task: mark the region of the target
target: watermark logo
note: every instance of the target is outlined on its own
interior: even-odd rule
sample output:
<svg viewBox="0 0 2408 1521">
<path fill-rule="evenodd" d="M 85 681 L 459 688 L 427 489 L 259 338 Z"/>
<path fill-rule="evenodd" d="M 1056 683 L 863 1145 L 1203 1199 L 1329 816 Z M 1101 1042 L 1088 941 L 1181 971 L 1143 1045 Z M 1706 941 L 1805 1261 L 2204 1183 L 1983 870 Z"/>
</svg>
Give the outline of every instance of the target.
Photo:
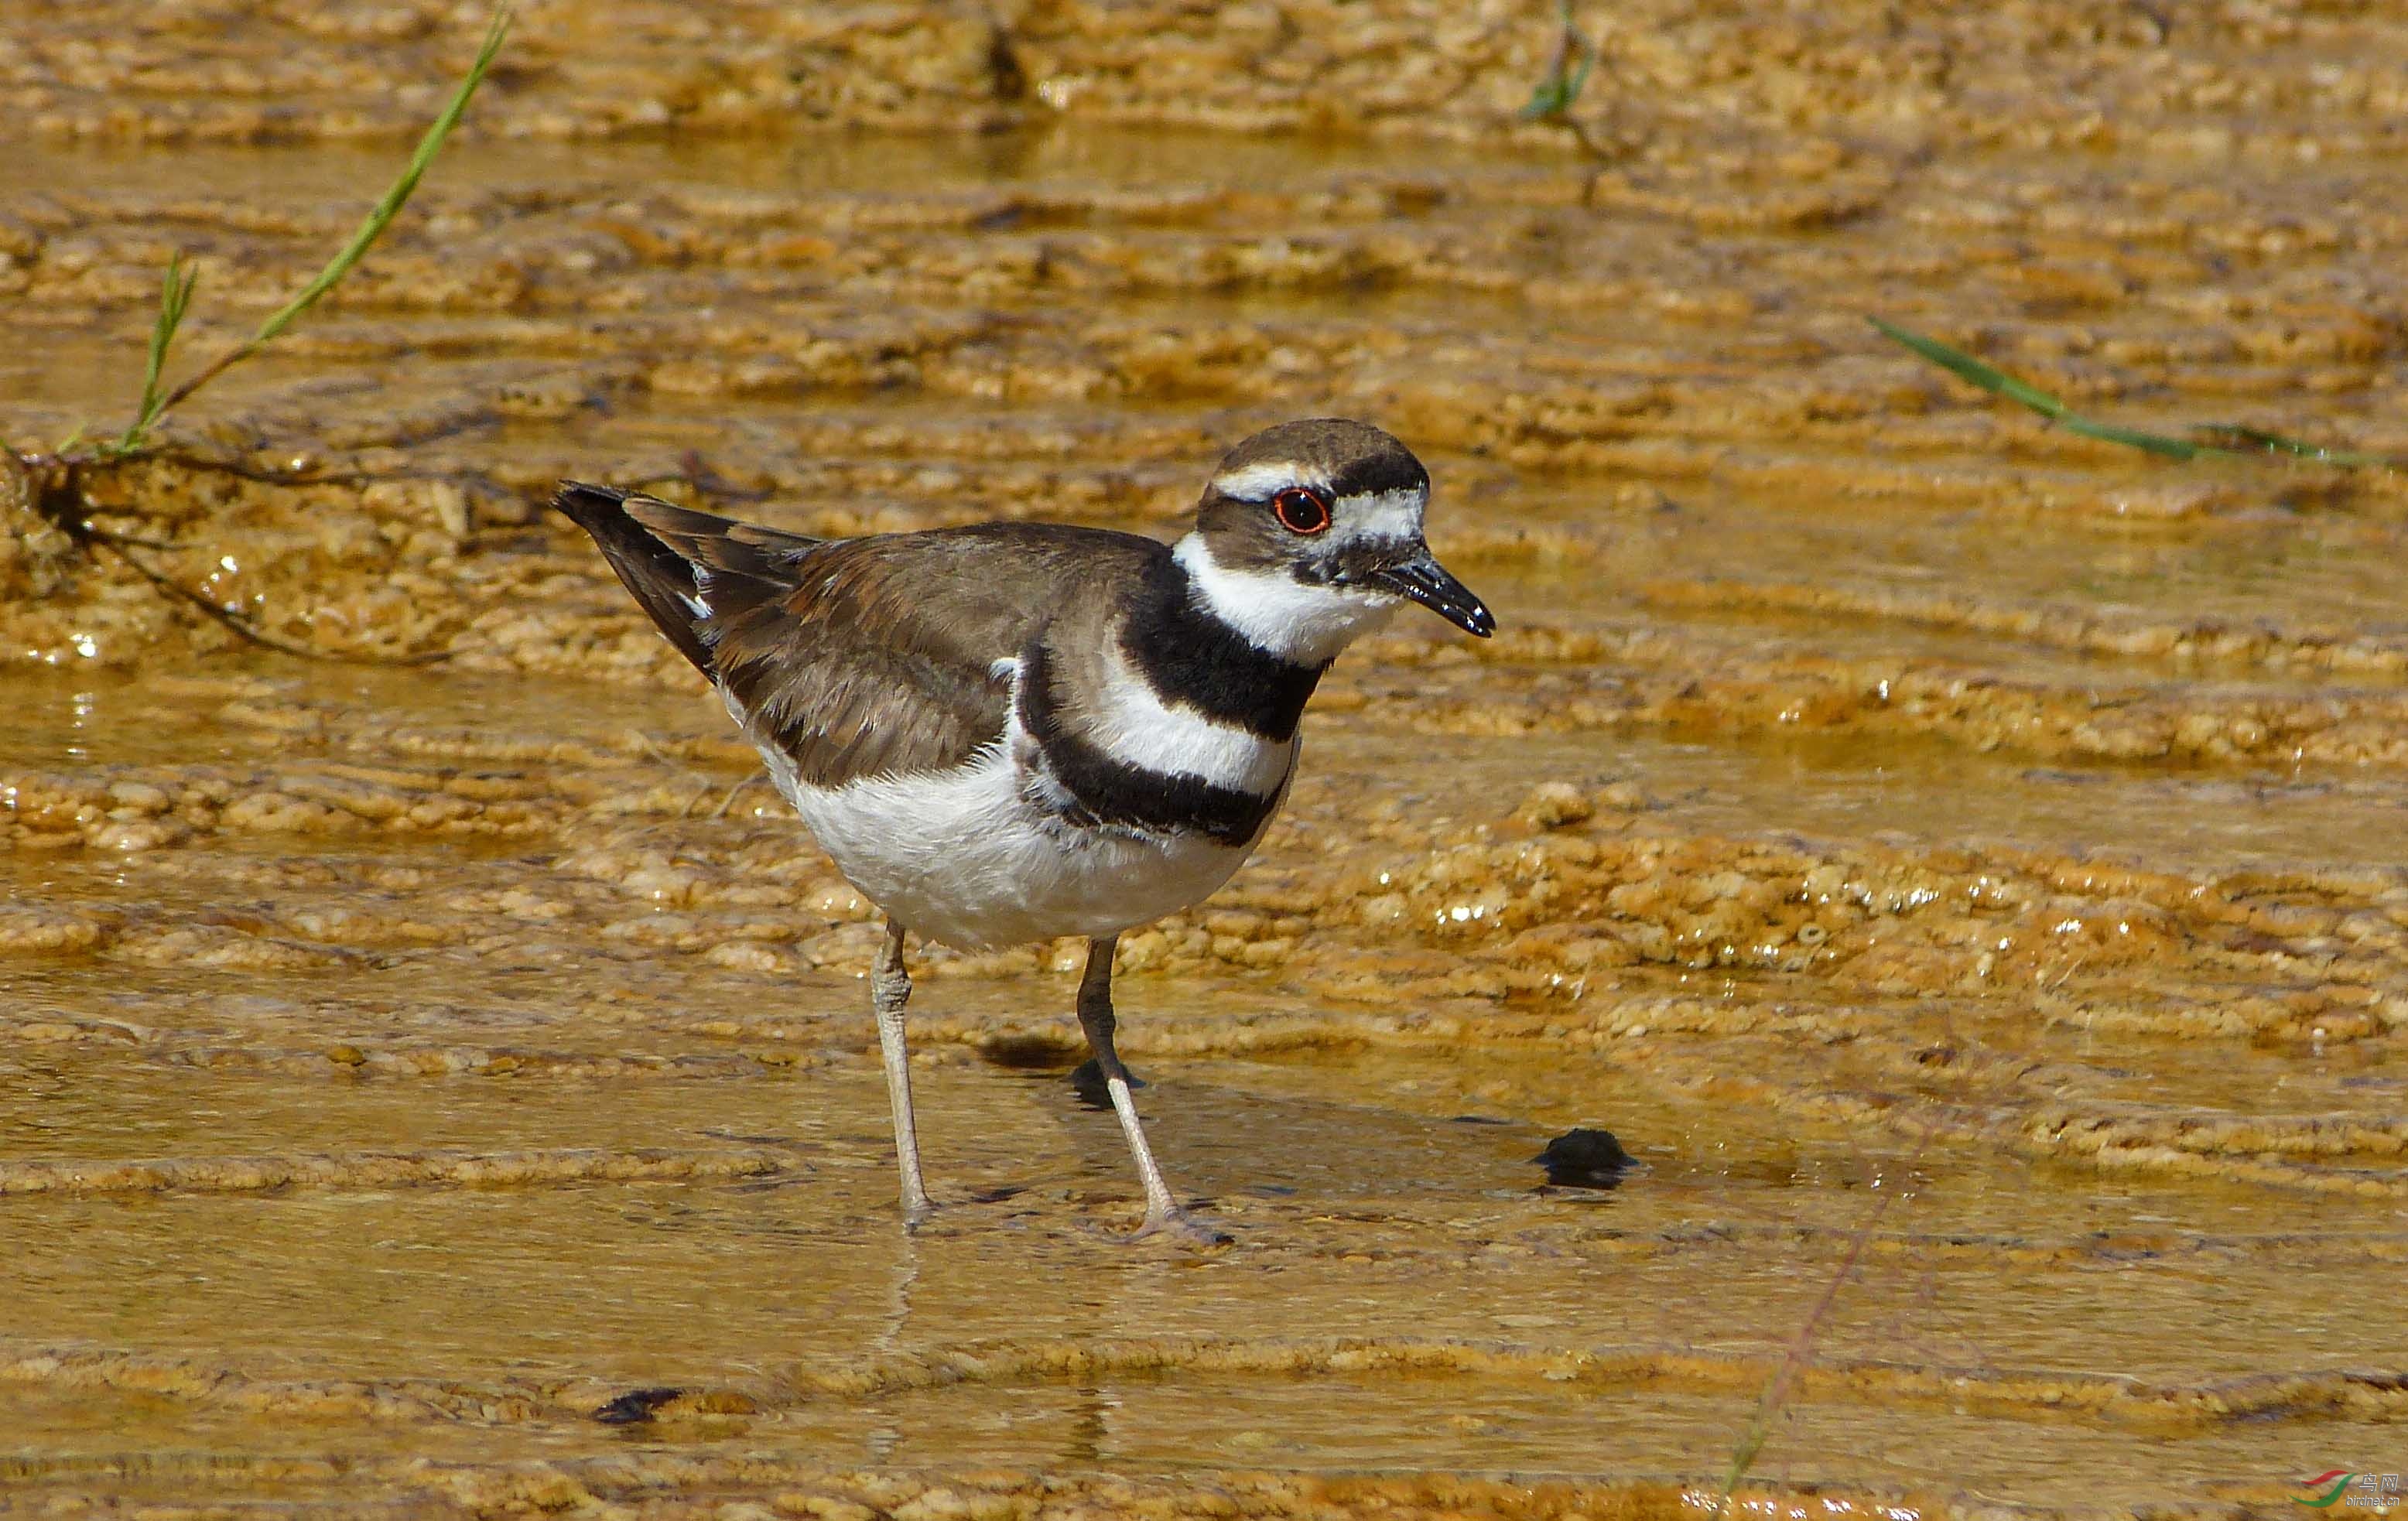
<svg viewBox="0 0 2408 1521">
<path fill-rule="evenodd" d="M 2367 1473 L 2332 1470 L 2296 1484 L 2300 1493 L 2290 1497 L 2295 1504 L 2316 1509 L 2328 1509 L 2341 1505 L 2386 1510 L 2408 1499 L 2401 1473 Z"/>
</svg>

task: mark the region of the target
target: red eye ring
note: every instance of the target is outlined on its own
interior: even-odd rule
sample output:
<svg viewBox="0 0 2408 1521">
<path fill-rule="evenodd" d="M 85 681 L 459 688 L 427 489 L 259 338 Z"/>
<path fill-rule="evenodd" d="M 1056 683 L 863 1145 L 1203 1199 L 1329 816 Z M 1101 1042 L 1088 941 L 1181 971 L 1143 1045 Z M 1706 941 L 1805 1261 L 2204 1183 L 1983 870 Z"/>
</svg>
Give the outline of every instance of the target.
<svg viewBox="0 0 2408 1521">
<path fill-rule="evenodd" d="M 1307 487 L 1293 487 L 1281 491 L 1273 499 L 1274 512 L 1282 525 L 1292 533 L 1307 536 L 1322 533 L 1331 525 L 1332 518 L 1328 501 L 1321 493 Z"/>
</svg>

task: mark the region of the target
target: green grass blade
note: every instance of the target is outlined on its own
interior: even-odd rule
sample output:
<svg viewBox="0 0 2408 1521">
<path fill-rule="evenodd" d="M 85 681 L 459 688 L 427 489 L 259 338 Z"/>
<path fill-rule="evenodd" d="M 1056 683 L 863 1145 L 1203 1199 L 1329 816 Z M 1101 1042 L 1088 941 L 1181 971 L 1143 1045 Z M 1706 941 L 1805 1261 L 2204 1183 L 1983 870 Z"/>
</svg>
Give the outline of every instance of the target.
<svg viewBox="0 0 2408 1521">
<path fill-rule="evenodd" d="M 352 269 L 399 213 L 462 117 L 471 97 L 489 71 L 509 34 L 512 19 L 509 0 L 504 0 L 495 10 L 478 54 L 444 108 L 421 139 L 407 165 L 343 247 L 295 296 L 271 315 L 251 337 L 221 356 L 166 395 L 126 438 L 136 440 L 154 419 L 178 406 L 227 368 L 247 358 L 287 329 Z M 121 453 L 135 445 L 121 442 Z"/>
<path fill-rule="evenodd" d="M 2067 431 L 2089 438 L 2136 448 L 2170 459 L 2187 461 L 2202 453 L 2222 453 L 2228 451 L 2174 437 L 2102 423 L 2069 412 L 2058 415 L 2057 421 Z"/>
<path fill-rule="evenodd" d="M 1578 101 L 1598 58 L 1597 47 L 1574 22 L 1571 0 L 1559 0 L 1559 35 L 1544 78 L 1534 89 L 1531 98 L 1519 114 L 1523 120 L 1541 121 L 1562 116 Z M 1570 57 L 1576 47 L 1580 58 L 1576 67 L 1570 65 Z"/>
<path fill-rule="evenodd" d="M 1583 50 L 1581 61 L 1562 88 L 1560 105 L 1555 108 L 1559 113 L 1570 108 L 1580 97 L 1597 60 L 1596 46 L 1584 36 L 1580 40 Z"/>
<path fill-rule="evenodd" d="M 1576 103 L 1595 62 L 1594 50 L 1584 49 L 1580 64 L 1569 76 L 1559 75 L 1551 76 L 1534 88 L 1531 98 L 1519 114 L 1524 121 L 1540 121 L 1562 115 Z"/>
<path fill-rule="evenodd" d="M 197 280 L 197 267 L 188 267 L 181 250 L 173 251 L 164 280 L 160 306 L 150 337 L 145 378 L 136 417 L 111 448 L 114 452 L 129 452 L 137 448 L 165 405 L 160 386 L 161 377 L 174 339 L 187 312 Z"/>
<path fill-rule="evenodd" d="M 2344 468 L 2368 467 L 2394 470 L 2408 468 L 2408 462 L 2372 453 L 2332 450 L 2303 440 L 2242 424 L 2221 423 L 2195 425 L 2185 438 L 2101 423 L 2075 412 L 2059 398 L 1936 340 L 1899 327 L 1877 317 L 1869 317 L 1869 323 L 1885 336 L 1972 384 L 2023 405 L 2080 436 L 2135 448 L 2171 460 L 2188 461 L 2204 455 L 2226 457 L 2277 454 Z"/>
<path fill-rule="evenodd" d="M 2135 448 L 2167 458 L 2186 461 L 2202 454 L 2232 452 L 2186 438 L 2098 422 L 2074 411 L 2060 398 L 1939 341 L 1899 327 L 1875 316 L 1867 320 L 1885 336 L 1972 384 L 2020 404 L 2080 436 Z"/>
<path fill-rule="evenodd" d="M 1876 316 L 1867 320 L 1882 334 L 1976 386 L 2003 396 L 2052 419 L 2063 419 L 2074 414 L 2061 399 L 2000 371 L 1966 353 L 1933 339 L 1895 326 Z"/>
<path fill-rule="evenodd" d="M 253 351 L 279 336 L 351 270 L 403 208 L 463 116 L 470 100 L 489 71 L 508 36 L 512 19 L 508 5 L 496 8 L 478 54 L 443 109 L 420 140 L 408 165 L 344 246 L 307 286 L 265 322 L 245 346 L 243 352 Z"/>
</svg>

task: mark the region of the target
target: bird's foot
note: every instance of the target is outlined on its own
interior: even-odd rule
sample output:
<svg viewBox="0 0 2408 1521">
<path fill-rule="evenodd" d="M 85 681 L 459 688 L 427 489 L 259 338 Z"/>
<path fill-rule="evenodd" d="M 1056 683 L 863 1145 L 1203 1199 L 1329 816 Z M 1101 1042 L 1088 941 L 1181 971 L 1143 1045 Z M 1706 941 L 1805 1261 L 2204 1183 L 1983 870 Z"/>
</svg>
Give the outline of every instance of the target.
<svg viewBox="0 0 2408 1521">
<path fill-rule="evenodd" d="M 1145 1220 L 1128 1240 L 1135 1241 L 1158 1237 L 1167 1237 L 1193 1246 L 1209 1249 L 1228 1246 L 1234 1242 L 1234 1236 L 1215 1223 L 1201 1215 L 1183 1209 L 1173 1207 L 1163 1211 L 1150 1211 Z"/>
<path fill-rule="evenodd" d="M 982 1215 L 980 1207 L 1006 1205 L 1028 1192 L 1026 1184 L 1004 1183 L 959 1192 L 942 1203 L 924 1196 L 916 1204 L 907 1203 L 901 1208 L 905 1231 L 914 1235 L 941 1234 L 939 1227 L 966 1230 Z"/>
</svg>

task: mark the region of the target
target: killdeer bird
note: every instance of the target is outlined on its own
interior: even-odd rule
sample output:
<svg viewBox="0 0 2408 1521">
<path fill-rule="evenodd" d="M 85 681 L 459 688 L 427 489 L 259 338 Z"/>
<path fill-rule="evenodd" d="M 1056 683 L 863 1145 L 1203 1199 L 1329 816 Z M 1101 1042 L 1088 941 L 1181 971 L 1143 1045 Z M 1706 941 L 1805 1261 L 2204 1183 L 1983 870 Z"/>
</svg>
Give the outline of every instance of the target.
<svg viewBox="0 0 2408 1521">
<path fill-rule="evenodd" d="M 906 1220 L 917 1225 L 932 1209 L 921 1176 L 905 1040 L 906 931 L 967 949 L 1082 935 L 1090 943 L 1076 1012 L 1145 1187 L 1144 1235 L 1169 1227 L 1213 1235 L 1179 1207 L 1150 1151 L 1115 1043 L 1111 969 L 1119 933 L 1203 900 L 1244 863 L 1285 796 L 1297 759 L 1299 717 L 1321 675 L 1346 646 L 1412 600 L 1482 638 L 1496 627 L 1483 602 L 1435 561 L 1422 535 L 1428 473 L 1398 439 L 1363 423 L 1322 418 L 1258 432 L 1226 454 L 1202 495 L 1194 529 L 1175 544 L 1098 528 L 1010 522 L 828 540 L 738 523 L 611 488 L 564 482 L 554 504 L 589 533 L 662 632 L 711 682 L 821 847 L 887 921 L 869 984 L 891 1103 Z"/>
</svg>

